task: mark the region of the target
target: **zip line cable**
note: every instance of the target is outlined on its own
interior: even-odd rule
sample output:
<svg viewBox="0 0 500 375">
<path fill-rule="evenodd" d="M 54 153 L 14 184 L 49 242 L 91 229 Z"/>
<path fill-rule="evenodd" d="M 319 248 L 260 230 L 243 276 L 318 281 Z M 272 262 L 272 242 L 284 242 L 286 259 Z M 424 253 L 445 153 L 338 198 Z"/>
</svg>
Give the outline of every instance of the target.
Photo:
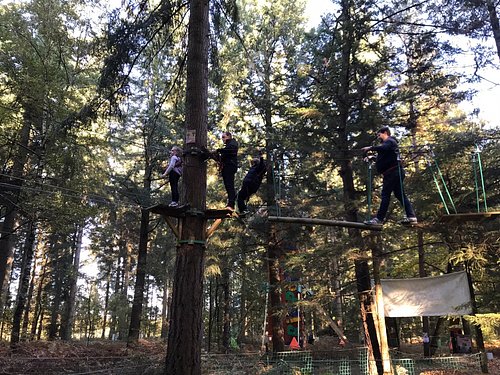
<svg viewBox="0 0 500 375">
<path fill-rule="evenodd" d="M 44 190 L 40 188 L 36 188 L 18 185 L 5 182 L 0 182 L 0 186 L 3 186 L 12 189 L 24 190 L 42 193 L 51 195 L 60 194 L 64 196 L 82 200 L 85 199 L 89 201 L 94 201 L 95 203 L 112 206 L 117 204 L 121 206 L 136 207 L 139 205 L 120 200 L 115 200 L 111 201 L 109 198 L 93 193 L 85 193 L 85 192 L 44 183 L 36 182 L 38 185 L 55 189 L 55 191 Z M 33 182 L 32 180 L 25 178 L 11 176 L 6 174 L 0 173 L 0 176 L 2 176 L 26 182 Z M 129 194 L 135 197 L 141 196 L 138 194 Z"/>
</svg>

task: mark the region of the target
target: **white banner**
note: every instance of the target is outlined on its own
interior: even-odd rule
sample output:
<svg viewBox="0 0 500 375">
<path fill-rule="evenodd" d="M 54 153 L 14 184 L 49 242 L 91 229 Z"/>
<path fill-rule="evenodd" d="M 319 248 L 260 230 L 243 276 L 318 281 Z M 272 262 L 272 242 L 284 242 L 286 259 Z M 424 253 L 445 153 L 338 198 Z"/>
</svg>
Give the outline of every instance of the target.
<svg viewBox="0 0 500 375">
<path fill-rule="evenodd" d="M 469 288 L 466 271 L 432 277 L 408 279 L 381 279 L 383 294 L 385 317 L 441 316 L 452 315 L 466 315 L 472 313 Z"/>
</svg>

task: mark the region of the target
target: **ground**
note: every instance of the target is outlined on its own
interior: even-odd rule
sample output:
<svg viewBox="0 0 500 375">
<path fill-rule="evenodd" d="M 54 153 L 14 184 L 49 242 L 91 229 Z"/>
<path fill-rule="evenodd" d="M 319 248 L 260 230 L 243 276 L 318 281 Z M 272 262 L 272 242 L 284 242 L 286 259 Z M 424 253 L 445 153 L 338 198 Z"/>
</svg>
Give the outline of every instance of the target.
<svg viewBox="0 0 500 375">
<path fill-rule="evenodd" d="M 21 343 L 15 351 L 11 351 L 7 343 L 0 343 L 0 374 L 20 375 L 29 374 L 41 375 L 46 374 L 135 374 L 158 375 L 162 373 L 162 365 L 165 357 L 166 349 L 165 343 L 158 340 L 140 340 L 138 344 L 128 348 L 121 342 L 99 341 L 82 341 L 67 343 L 59 341 L 45 341 Z M 254 353 L 236 354 L 232 356 L 216 355 L 204 356 L 204 374 L 210 375 L 229 374 L 224 371 L 210 369 L 222 368 L 225 362 L 234 362 L 236 357 L 244 365 L 238 371 L 233 373 L 253 375 L 266 373 L 266 366 L 261 366 L 263 361 L 258 362 L 258 354 Z M 493 353 L 494 359 L 488 362 L 489 374 L 500 375 L 500 340 L 487 345 L 487 351 Z M 481 371 L 459 370 L 449 370 L 445 371 L 428 371 L 420 375 L 480 375 Z M 338 346 L 332 341 L 322 339 L 308 349 L 315 351 L 331 350 Z M 417 345 L 414 349 L 419 350 Z"/>
</svg>

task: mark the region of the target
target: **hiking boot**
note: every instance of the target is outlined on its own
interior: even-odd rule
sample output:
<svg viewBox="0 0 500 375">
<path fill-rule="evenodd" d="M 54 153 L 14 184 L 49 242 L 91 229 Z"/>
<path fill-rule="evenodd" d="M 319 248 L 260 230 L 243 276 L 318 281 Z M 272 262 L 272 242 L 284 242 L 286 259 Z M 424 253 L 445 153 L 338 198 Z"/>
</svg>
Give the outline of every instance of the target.
<svg viewBox="0 0 500 375">
<path fill-rule="evenodd" d="M 364 224 L 369 225 L 376 225 L 381 226 L 383 225 L 383 221 L 380 220 L 376 217 L 373 218 L 369 220 L 364 221 Z"/>
<path fill-rule="evenodd" d="M 417 224 L 418 222 L 417 218 L 415 217 L 406 217 L 399 222 L 404 225 L 408 225 Z"/>
</svg>

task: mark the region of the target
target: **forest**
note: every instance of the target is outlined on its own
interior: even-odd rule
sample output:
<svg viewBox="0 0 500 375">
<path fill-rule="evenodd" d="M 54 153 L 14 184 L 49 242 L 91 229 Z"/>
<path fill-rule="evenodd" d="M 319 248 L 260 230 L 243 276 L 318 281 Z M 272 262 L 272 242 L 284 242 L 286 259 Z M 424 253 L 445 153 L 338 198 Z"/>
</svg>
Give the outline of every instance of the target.
<svg viewBox="0 0 500 375">
<path fill-rule="evenodd" d="M 314 347 L 329 351 L 366 347 L 370 374 L 390 374 L 394 350 L 413 344 L 427 357 L 441 355 L 455 328 L 472 339 L 473 352 L 500 354 L 500 146 L 500 127 L 497 119 L 486 121 L 479 116 L 489 103 L 470 104 L 481 86 L 499 87 L 498 76 L 483 73 L 500 71 L 499 3 L 492 0 L 331 0 L 335 11 L 323 15 L 318 25 L 308 25 L 305 0 L 123 0 L 118 3 L 96 0 L 5 0 L 0 5 L 0 351 L 4 357 L 50 350 L 64 358 L 79 345 L 96 347 L 95 352 L 154 349 L 158 374 L 223 374 L 206 370 L 208 354 L 266 353 L 270 359 L 290 348 L 292 338 L 303 349 Z M 384 317 L 378 308 L 380 280 L 424 278 L 465 272 L 471 294 L 470 315 Z M 393 194 L 383 229 L 362 224 L 374 216 L 381 201 L 382 178 L 361 148 L 378 145 L 377 130 L 387 125 L 399 143 L 400 164 L 405 169 L 404 186 L 418 218 L 417 226 L 400 225 L 405 212 Z M 239 144 L 236 193 L 254 157 L 264 156 L 267 170 L 258 192 L 250 198 L 245 219 L 226 209 L 226 192 L 218 163 L 207 156 L 224 146 L 221 135 L 228 130 Z M 172 200 L 169 182 L 164 176 L 173 146 L 183 149 L 179 208 L 167 207 Z M 29 373 L 24 364 L 9 364 L 13 374 Z M 278 373 L 254 368 L 242 374 Z M 422 334 L 430 336 L 422 350 Z M 479 370 L 488 371 L 483 358 Z"/>
</svg>

